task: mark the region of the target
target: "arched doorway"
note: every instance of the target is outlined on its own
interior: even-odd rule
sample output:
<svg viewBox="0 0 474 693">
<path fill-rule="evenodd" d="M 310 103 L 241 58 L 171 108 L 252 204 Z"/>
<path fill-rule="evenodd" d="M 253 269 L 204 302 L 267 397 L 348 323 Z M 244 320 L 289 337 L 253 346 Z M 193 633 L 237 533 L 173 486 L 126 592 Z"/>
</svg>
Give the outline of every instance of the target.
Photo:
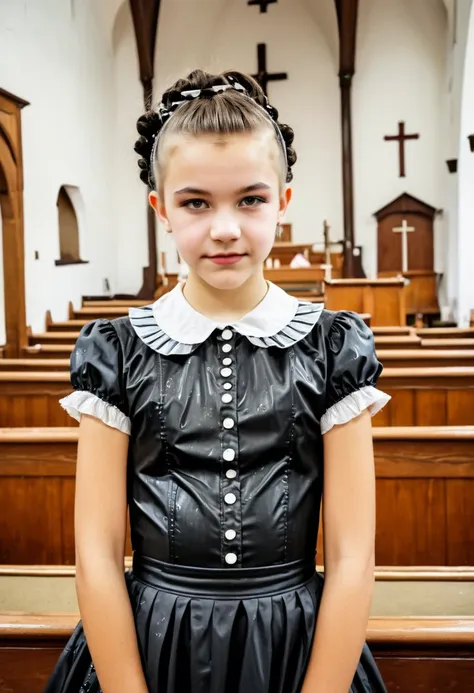
<svg viewBox="0 0 474 693">
<path fill-rule="evenodd" d="M 29 103 L 1 89 L 0 90 L 0 206 L 2 217 L 4 293 L 6 342 L 5 357 L 18 357 L 26 343 L 26 327 L 24 261 L 23 210 L 23 173 L 21 131 L 21 109 Z"/>
</svg>

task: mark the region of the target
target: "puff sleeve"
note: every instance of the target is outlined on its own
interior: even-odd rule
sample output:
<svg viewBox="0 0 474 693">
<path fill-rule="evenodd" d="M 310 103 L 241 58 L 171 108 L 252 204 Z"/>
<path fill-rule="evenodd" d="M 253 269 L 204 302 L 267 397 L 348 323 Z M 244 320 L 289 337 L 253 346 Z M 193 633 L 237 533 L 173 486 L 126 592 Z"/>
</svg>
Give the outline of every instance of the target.
<svg viewBox="0 0 474 693">
<path fill-rule="evenodd" d="M 383 368 L 376 356 L 373 335 L 362 319 L 355 313 L 341 311 L 336 314 L 326 338 L 327 373 L 326 378 L 326 409 L 321 419 L 321 434 L 326 433 L 336 425 L 346 423 L 368 409 L 373 417 L 391 398 L 375 387 Z"/>
<path fill-rule="evenodd" d="M 75 391 L 60 401 L 61 406 L 74 418 L 79 421 L 83 413 L 98 418 L 107 425 L 130 435 L 131 425 L 124 396 L 123 375 L 123 359 L 121 345 L 113 324 L 108 320 L 99 319 L 84 326 L 77 341 L 71 356 L 71 382 Z"/>
</svg>

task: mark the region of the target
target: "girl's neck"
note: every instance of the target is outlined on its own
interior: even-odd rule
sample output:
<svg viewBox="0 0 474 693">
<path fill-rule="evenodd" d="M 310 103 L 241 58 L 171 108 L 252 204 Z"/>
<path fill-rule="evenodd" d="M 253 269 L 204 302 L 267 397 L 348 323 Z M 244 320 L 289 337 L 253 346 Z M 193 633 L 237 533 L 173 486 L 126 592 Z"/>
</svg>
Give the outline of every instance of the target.
<svg viewBox="0 0 474 693">
<path fill-rule="evenodd" d="M 219 322 L 232 323 L 238 321 L 257 306 L 264 298 L 268 290 L 268 284 L 261 273 L 252 276 L 240 287 L 236 290 L 218 290 L 206 283 L 201 278 L 190 272 L 183 290 L 184 297 L 195 310 L 204 315 Z"/>
</svg>

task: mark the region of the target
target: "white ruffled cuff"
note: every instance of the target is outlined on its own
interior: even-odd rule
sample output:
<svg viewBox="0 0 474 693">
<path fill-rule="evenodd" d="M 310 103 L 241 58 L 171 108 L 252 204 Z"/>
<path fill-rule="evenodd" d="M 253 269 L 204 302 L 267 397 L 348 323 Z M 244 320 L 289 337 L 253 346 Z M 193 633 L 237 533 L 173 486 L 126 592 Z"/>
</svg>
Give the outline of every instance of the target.
<svg viewBox="0 0 474 693">
<path fill-rule="evenodd" d="M 62 408 L 66 410 L 69 415 L 79 422 L 82 414 L 91 415 L 101 420 L 104 424 L 117 429 L 128 435 L 131 433 L 131 421 L 119 408 L 106 402 L 95 395 L 87 391 L 75 391 L 59 401 Z"/>
<path fill-rule="evenodd" d="M 348 395 L 328 409 L 322 417 L 320 422 L 321 434 L 325 434 L 336 425 L 344 424 L 357 417 L 367 408 L 372 416 L 373 416 L 383 408 L 392 397 L 372 386 L 366 386 Z"/>
</svg>

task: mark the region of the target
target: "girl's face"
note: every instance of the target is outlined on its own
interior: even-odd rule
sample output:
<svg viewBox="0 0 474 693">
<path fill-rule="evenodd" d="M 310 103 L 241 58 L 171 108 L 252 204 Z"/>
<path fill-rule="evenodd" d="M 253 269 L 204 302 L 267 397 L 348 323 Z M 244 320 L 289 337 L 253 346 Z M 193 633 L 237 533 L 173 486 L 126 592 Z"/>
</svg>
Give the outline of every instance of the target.
<svg viewBox="0 0 474 693">
<path fill-rule="evenodd" d="M 291 189 L 280 192 L 279 161 L 276 142 L 269 132 L 225 136 L 205 135 L 197 137 L 173 136 L 166 143 L 166 162 L 161 199 L 155 191 L 150 194 L 150 201 L 167 231 L 173 233 L 180 256 L 198 277 L 217 290 L 237 289 L 257 273 L 263 273 L 263 262 L 269 255 L 275 239 L 276 226 L 282 219 L 291 195 Z"/>
</svg>

